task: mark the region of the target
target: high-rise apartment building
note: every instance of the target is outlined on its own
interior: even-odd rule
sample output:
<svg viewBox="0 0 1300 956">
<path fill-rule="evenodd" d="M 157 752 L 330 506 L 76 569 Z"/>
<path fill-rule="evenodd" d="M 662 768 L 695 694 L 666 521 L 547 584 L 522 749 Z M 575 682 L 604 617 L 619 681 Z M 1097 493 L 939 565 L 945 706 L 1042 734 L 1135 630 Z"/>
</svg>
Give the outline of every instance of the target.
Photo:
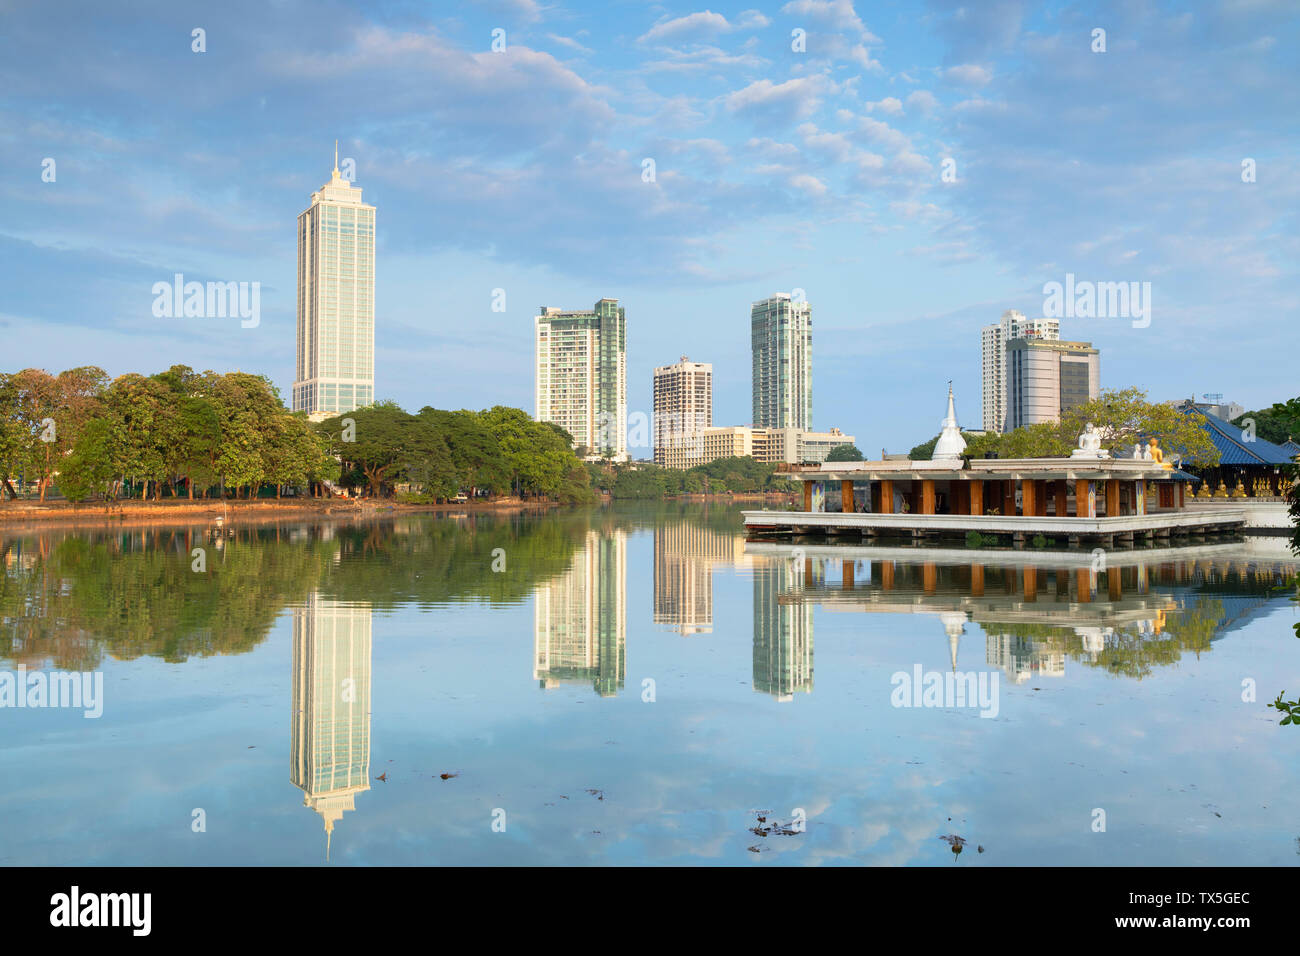
<svg viewBox="0 0 1300 956">
<path fill-rule="evenodd" d="M 687 461 L 698 456 L 700 437 L 703 430 L 712 426 L 712 364 L 693 362 L 683 355 L 680 361 L 672 365 L 655 368 L 653 380 L 654 438 L 654 462 L 669 467 L 690 467 Z"/>
<path fill-rule="evenodd" d="M 752 304 L 751 315 L 752 381 L 752 424 L 758 427 L 812 429 L 811 328 L 811 307 L 807 301 L 794 301 L 789 294 L 780 293 Z"/>
<path fill-rule="evenodd" d="M 543 306 L 535 320 L 536 375 L 535 384 L 535 419 L 559 425 L 573 437 L 574 444 L 588 459 L 608 458 L 618 461 L 627 461 L 627 396 L 625 312 L 616 299 L 603 298 L 591 310 L 571 311 Z"/>
<path fill-rule="evenodd" d="M 1017 338 L 1032 338 L 1050 341 L 1059 340 L 1059 320 L 1052 318 L 1027 319 L 1020 311 L 1009 310 L 1004 312 L 999 323 L 984 326 L 981 331 L 983 426 L 986 431 L 1001 432 L 1007 429 L 1008 400 L 1007 395 L 1007 342 Z"/>
<path fill-rule="evenodd" d="M 1015 338 L 1007 344 L 1007 430 L 1043 422 L 1059 421 L 1063 413 L 1098 396 L 1100 391 L 1099 351 L 1086 342 L 1050 341 L 1034 338 Z"/>
<path fill-rule="evenodd" d="M 336 151 L 335 163 L 330 182 L 312 194 L 309 208 L 298 216 L 296 376 L 292 389 L 292 408 L 321 418 L 374 404 L 374 304 L 375 206 L 361 202 L 362 190 L 340 176 Z"/>
</svg>

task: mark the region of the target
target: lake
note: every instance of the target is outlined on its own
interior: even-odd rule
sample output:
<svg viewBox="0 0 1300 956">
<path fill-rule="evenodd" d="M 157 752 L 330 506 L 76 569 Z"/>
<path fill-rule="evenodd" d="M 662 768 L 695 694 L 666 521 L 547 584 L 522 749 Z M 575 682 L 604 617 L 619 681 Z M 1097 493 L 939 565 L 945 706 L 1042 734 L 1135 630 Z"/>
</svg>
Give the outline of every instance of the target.
<svg viewBox="0 0 1300 956">
<path fill-rule="evenodd" d="M 1300 864 L 1300 735 L 1269 704 L 1280 692 L 1300 693 L 1300 647 L 1289 579 L 1298 568 L 1280 540 L 1092 553 L 744 541 L 738 509 L 661 502 L 539 515 L 400 516 L 356 521 L 0 534 L 0 767 L 0 864 L 9 865 L 1054 865 Z"/>
</svg>

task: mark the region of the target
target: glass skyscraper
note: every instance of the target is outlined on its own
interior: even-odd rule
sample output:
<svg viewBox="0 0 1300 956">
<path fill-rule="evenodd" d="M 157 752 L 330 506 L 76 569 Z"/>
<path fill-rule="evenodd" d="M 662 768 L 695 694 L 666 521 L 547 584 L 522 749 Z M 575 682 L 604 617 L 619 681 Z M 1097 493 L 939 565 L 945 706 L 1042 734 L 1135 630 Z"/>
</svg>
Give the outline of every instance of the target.
<svg viewBox="0 0 1300 956">
<path fill-rule="evenodd" d="M 330 182 L 312 194 L 309 208 L 298 216 L 297 322 L 296 329 L 297 362 L 291 407 L 322 418 L 374 403 L 374 252 L 375 206 L 361 202 L 362 190 L 340 176 L 336 159 Z"/>
<path fill-rule="evenodd" d="M 781 293 L 752 304 L 751 316 L 752 374 L 752 425 L 765 428 L 790 428 L 812 430 L 811 338 L 811 307 L 807 301 L 793 301 L 790 295 Z"/>
</svg>

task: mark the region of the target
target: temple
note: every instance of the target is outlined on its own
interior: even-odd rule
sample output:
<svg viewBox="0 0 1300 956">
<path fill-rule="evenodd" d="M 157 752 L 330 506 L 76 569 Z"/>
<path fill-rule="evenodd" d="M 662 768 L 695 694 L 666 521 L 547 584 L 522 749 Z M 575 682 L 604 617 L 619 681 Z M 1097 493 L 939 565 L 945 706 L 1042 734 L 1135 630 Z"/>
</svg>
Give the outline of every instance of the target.
<svg viewBox="0 0 1300 956">
<path fill-rule="evenodd" d="M 745 511 L 745 526 L 750 535 L 834 534 L 937 536 L 977 533 L 1010 537 L 1014 543 L 1023 543 L 1026 537 L 1066 537 L 1072 544 L 1086 538 L 1105 542 L 1234 531 L 1245 525 L 1245 512 L 1231 507 L 1187 509 L 1188 483 L 1196 479 L 1165 459 L 1155 439 L 1118 458 L 1102 446 L 1102 435 L 1089 423 L 1069 458 L 979 459 L 964 458 L 965 442 L 958 427 L 950 385 L 947 413 L 931 459 L 835 462 L 793 467 L 786 477 L 803 485 L 800 511 Z"/>
</svg>

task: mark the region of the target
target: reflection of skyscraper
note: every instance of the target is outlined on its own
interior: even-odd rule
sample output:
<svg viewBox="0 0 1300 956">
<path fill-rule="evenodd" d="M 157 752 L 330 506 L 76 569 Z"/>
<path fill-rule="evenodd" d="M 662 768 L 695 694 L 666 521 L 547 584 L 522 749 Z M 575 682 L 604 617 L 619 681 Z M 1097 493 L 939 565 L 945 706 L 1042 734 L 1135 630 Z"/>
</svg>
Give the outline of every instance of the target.
<svg viewBox="0 0 1300 956">
<path fill-rule="evenodd" d="M 713 619 L 712 567 L 718 562 L 733 565 L 745 562 L 743 536 L 720 531 L 685 521 L 673 523 L 658 523 L 654 535 L 654 622 L 665 629 L 686 635 L 712 632 Z"/>
<path fill-rule="evenodd" d="M 576 552 L 569 570 L 537 588 L 534 598 L 535 622 L 535 655 L 534 676 L 543 688 L 553 687 L 562 682 L 590 682 L 601 696 L 612 696 L 624 686 L 626 631 L 626 532 L 617 529 L 605 534 L 590 530 L 585 546 Z"/>
<path fill-rule="evenodd" d="M 291 727 L 291 782 L 304 791 L 304 804 L 321 815 L 327 835 L 327 852 L 334 825 L 346 811 L 354 809 L 355 794 L 369 790 L 371 659 L 372 624 L 370 606 L 329 601 L 313 593 L 303 607 L 294 609 L 293 672 L 293 709 Z"/>
<path fill-rule="evenodd" d="M 757 569 L 754 575 L 753 638 L 753 686 L 755 690 L 770 694 L 783 701 L 791 700 L 796 691 L 810 693 L 813 688 L 813 606 L 808 602 L 783 600 L 783 596 L 795 585 L 795 562 L 779 559 L 765 567 Z"/>
</svg>

